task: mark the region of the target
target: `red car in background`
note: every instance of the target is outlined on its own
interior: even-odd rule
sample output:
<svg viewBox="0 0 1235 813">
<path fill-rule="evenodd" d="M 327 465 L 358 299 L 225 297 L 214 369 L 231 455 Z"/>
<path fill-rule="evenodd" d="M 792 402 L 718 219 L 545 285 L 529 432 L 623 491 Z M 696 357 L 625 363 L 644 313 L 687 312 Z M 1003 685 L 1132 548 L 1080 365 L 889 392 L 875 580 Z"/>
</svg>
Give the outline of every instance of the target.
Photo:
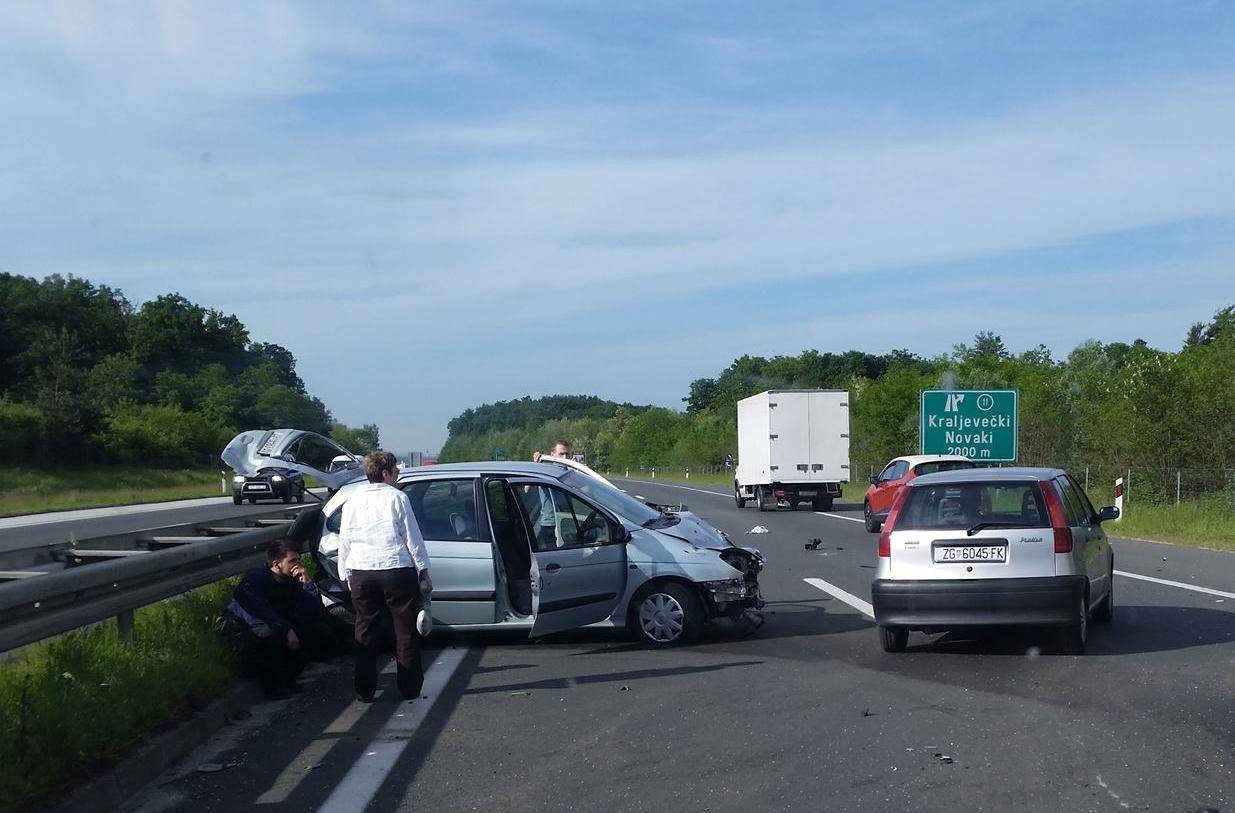
<svg viewBox="0 0 1235 813">
<path fill-rule="evenodd" d="M 879 532 L 897 495 L 904 486 L 917 476 L 956 469 L 976 468 L 978 464 L 963 456 L 919 455 L 895 458 L 887 464 L 880 474 L 870 478 L 871 485 L 866 493 L 864 503 L 864 518 L 866 531 L 873 533 Z"/>
</svg>

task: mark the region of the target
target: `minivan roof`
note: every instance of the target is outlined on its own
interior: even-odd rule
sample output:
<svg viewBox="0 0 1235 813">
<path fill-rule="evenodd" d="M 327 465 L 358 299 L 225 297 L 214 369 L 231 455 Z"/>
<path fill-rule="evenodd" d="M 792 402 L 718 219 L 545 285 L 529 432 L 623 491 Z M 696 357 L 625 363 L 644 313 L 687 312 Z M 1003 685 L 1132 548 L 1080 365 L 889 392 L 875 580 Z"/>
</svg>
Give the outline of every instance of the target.
<svg viewBox="0 0 1235 813">
<path fill-rule="evenodd" d="M 1038 467 L 1014 467 L 998 468 L 988 467 L 986 468 L 960 469 L 924 475 L 909 482 L 910 487 L 955 483 L 1002 481 L 1042 481 L 1066 474 L 1063 469 Z"/>
</svg>

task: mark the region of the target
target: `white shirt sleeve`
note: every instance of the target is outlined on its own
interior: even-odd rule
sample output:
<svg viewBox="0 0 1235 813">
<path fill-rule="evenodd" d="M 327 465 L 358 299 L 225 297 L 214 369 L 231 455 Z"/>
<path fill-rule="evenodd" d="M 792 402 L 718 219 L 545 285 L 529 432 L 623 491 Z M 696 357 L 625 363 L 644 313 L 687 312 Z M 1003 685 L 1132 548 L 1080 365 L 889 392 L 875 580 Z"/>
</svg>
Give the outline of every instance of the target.
<svg viewBox="0 0 1235 813">
<path fill-rule="evenodd" d="M 414 564 L 418 571 L 426 574 L 429 570 L 429 557 L 423 536 L 420 530 L 408 497 L 404 492 L 398 491 L 397 511 L 400 527 L 400 532 L 411 555 Z"/>
<path fill-rule="evenodd" d="M 350 572 L 348 565 L 348 557 L 350 550 L 350 543 L 348 531 L 341 527 L 338 537 L 336 561 L 339 577 L 346 585 Z M 344 510 L 341 506 L 340 511 Z"/>
</svg>

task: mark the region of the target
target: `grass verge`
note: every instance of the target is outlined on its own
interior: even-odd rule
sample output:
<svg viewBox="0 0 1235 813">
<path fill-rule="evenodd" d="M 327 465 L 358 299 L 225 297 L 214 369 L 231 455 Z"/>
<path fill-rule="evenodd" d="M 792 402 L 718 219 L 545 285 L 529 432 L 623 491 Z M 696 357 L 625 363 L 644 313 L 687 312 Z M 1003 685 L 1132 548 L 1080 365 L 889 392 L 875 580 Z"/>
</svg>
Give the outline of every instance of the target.
<svg viewBox="0 0 1235 813">
<path fill-rule="evenodd" d="M 1205 500 L 1184 502 L 1177 506 L 1131 503 L 1127 505 L 1123 520 L 1103 525 L 1109 536 L 1141 538 L 1190 546 L 1235 551 L 1235 509 L 1229 496 L 1218 495 Z M 722 487 L 727 491 L 733 488 L 732 473 L 710 473 L 692 472 L 688 480 L 683 469 L 658 470 L 656 480 L 677 485 L 695 485 L 703 487 Z M 863 480 L 843 484 L 841 500 L 861 504 L 869 484 Z M 651 482 L 651 471 L 631 471 L 631 478 Z M 625 476 L 625 470 L 609 472 L 606 476 L 621 478 Z M 684 497 L 683 501 L 689 504 L 692 500 Z M 1094 499 L 1095 506 L 1101 504 Z"/>
<path fill-rule="evenodd" d="M 121 640 L 113 623 L 74 632 L 26 648 L 11 660 L 0 663 L 0 754 L 6 755 L 0 761 L 0 812 L 24 813 L 45 808 L 122 757 L 154 733 L 184 719 L 230 689 L 235 669 L 233 660 L 214 625 L 232 593 L 235 578 L 190 592 L 181 598 L 139 609 L 135 614 L 135 636 L 132 642 Z"/>
<path fill-rule="evenodd" d="M 154 470 L 136 467 L 84 467 L 57 469 L 0 468 L 0 517 L 58 510 L 144 503 L 214 496 L 221 496 L 219 471 L 210 469 Z"/>
</svg>

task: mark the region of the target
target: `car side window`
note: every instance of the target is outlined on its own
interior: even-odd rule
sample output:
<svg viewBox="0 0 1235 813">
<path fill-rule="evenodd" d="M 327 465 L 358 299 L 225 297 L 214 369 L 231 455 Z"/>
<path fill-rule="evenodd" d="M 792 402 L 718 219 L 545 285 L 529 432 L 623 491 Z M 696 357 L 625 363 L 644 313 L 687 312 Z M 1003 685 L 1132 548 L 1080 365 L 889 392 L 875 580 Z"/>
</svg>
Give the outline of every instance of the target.
<svg viewBox="0 0 1235 813">
<path fill-rule="evenodd" d="M 1097 521 L 1098 515 L 1087 495 L 1083 488 L 1077 483 L 1075 479 L 1068 475 L 1066 479 L 1071 484 L 1084 512 L 1090 519 L 1091 523 Z"/>
<path fill-rule="evenodd" d="M 894 466 L 889 479 L 894 480 L 901 479 L 907 473 L 909 466 L 908 461 L 899 461 Z"/>
<path fill-rule="evenodd" d="M 418 481 L 402 487 L 408 496 L 421 531 L 426 540 L 455 541 L 478 541 L 480 537 L 477 516 L 473 481 L 468 479 Z"/>
<path fill-rule="evenodd" d="M 561 489 L 546 485 L 522 485 L 515 489 L 534 535 L 533 548 L 539 552 L 603 545 L 613 543 L 612 532 L 608 518 L 597 509 Z"/>
<path fill-rule="evenodd" d="M 1065 511 L 1070 527 L 1076 527 L 1089 524 L 1089 520 L 1073 487 L 1066 478 L 1056 478 L 1055 482 L 1063 496 Z"/>
</svg>

